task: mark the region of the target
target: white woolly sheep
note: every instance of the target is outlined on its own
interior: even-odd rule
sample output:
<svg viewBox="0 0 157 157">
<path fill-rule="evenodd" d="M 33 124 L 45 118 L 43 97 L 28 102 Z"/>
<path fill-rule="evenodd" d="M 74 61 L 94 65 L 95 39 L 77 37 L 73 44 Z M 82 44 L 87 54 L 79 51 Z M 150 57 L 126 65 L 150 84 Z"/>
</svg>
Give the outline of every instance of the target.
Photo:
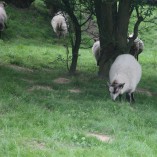
<svg viewBox="0 0 157 157">
<path fill-rule="evenodd" d="M 59 38 L 62 36 L 65 36 L 67 34 L 68 30 L 65 18 L 61 12 L 59 12 L 52 18 L 51 23 L 51 24 L 55 33 L 56 33 Z"/>
<path fill-rule="evenodd" d="M 130 54 L 133 55 L 138 61 L 138 55 L 142 52 L 144 48 L 144 44 L 142 40 L 141 39 L 137 37 L 134 41 L 132 47 L 131 45 Z M 128 36 L 130 37 L 128 38 L 130 38 L 134 35 L 132 34 Z"/>
<path fill-rule="evenodd" d="M 7 19 L 7 15 L 4 7 L 5 7 L 6 3 L 4 2 L 0 2 L 0 37 L 1 35 L 2 30 L 3 31 L 6 26 Z"/>
<path fill-rule="evenodd" d="M 94 55 L 97 62 L 98 62 L 98 60 L 100 56 L 100 41 L 95 41 L 95 43 L 93 45 L 92 49 L 93 55 Z"/>
<path fill-rule="evenodd" d="M 135 102 L 133 95 L 134 91 L 135 91 L 138 84 L 141 78 L 142 72 L 140 64 L 137 61 L 132 55 L 128 54 L 123 54 L 118 56 L 112 65 L 109 72 L 109 76 L 110 84 L 108 84 L 111 97 L 114 101 L 119 95 L 120 100 L 122 95 L 122 94 L 126 93 L 126 98 L 131 104 L 131 102 Z"/>
</svg>

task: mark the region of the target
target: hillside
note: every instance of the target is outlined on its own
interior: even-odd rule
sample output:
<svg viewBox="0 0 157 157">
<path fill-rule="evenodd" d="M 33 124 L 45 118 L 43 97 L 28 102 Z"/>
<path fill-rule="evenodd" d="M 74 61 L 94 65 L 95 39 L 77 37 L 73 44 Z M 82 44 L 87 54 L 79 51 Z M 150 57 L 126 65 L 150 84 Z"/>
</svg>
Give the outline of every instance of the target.
<svg viewBox="0 0 157 157">
<path fill-rule="evenodd" d="M 139 58 L 143 71 L 142 79 L 135 94 L 136 103 L 132 106 L 125 101 L 125 97 L 122 102 L 117 101 L 115 102 L 111 101 L 105 81 L 97 78 L 97 67 L 93 56 L 90 49 L 81 49 L 77 67 L 78 72 L 76 76 L 69 76 L 67 72 L 66 63 L 64 60 L 66 57 L 65 49 L 63 46 L 65 40 L 58 40 L 52 29 L 50 24 L 51 16 L 34 8 L 23 10 L 8 6 L 7 10 L 9 17 L 8 24 L 8 28 L 3 34 L 3 40 L 0 40 L 0 118 L 0 156 L 4 157 L 8 156 L 15 157 L 19 156 L 24 157 L 80 157 L 115 157 L 119 156 L 136 157 L 146 157 L 150 156 L 155 157 L 157 153 L 156 143 L 157 139 L 157 93 L 156 86 L 157 74 L 157 28 L 147 24 L 148 30 L 141 29 L 139 37 L 145 41 L 145 49 Z"/>
</svg>

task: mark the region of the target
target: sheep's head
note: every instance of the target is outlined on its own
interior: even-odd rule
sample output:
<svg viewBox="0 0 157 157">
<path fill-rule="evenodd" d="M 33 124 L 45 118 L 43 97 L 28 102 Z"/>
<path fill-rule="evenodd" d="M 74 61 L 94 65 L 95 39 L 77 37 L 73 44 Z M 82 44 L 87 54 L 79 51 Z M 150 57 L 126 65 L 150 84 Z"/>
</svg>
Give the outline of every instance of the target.
<svg viewBox="0 0 157 157">
<path fill-rule="evenodd" d="M 125 84 L 126 83 L 117 83 L 115 82 L 111 84 L 109 82 L 108 84 L 110 95 L 113 101 L 114 100 L 115 101 L 118 95 L 119 96 L 121 93 L 122 95 L 122 90 Z"/>
<path fill-rule="evenodd" d="M 4 1 L 0 1 L 0 6 L 2 7 L 6 7 L 7 5 Z"/>
</svg>

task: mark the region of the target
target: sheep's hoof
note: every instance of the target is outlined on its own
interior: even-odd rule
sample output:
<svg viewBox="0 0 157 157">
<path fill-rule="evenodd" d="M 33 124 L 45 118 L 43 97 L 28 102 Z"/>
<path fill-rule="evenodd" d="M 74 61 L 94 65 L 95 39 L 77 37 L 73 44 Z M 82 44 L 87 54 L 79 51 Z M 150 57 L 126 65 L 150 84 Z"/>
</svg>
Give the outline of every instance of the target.
<svg viewBox="0 0 157 157">
<path fill-rule="evenodd" d="M 134 104 L 135 102 L 134 95 L 135 94 L 131 93 L 131 103 Z"/>
</svg>

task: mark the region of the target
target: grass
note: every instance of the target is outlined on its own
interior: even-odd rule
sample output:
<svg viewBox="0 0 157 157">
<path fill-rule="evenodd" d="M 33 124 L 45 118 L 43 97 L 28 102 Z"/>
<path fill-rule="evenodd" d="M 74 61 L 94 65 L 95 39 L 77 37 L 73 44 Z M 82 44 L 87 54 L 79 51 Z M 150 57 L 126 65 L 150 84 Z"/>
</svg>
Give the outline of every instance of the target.
<svg viewBox="0 0 157 157">
<path fill-rule="evenodd" d="M 3 40 L 0 41 L 0 88 L 0 156 L 7 157 L 33 157 L 37 156 L 56 157 L 113 157 L 121 156 L 140 157 L 155 157 L 157 153 L 156 143 L 157 139 L 157 108 L 156 104 L 157 100 L 156 96 L 149 96 L 146 94 L 135 93 L 137 103 L 131 108 L 127 102 L 112 102 L 106 87 L 106 81 L 96 78 L 97 69 L 94 58 L 91 53 L 91 50 L 85 50 L 81 49 L 78 64 L 78 75 L 72 77 L 67 74 L 65 63 L 57 59 L 59 54 L 65 58 L 65 49 L 54 36 L 49 20 L 52 18 L 40 13 L 35 9 L 27 10 L 19 10 L 9 5 L 7 9 L 10 16 L 9 21 L 9 28 L 3 33 Z M 157 54 L 156 41 L 148 40 L 156 37 L 157 33 L 156 28 L 150 30 L 149 34 L 143 32 L 142 36 L 146 44 L 144 53 L 140 55 L 140 62 L 143 68 L 143 75 L 139 87 L 156 93 L 157 63 Z M 113 139 L 109 142 L 103 142 L 93 137 L 89 137 L 87 133 L 94 133 L 106 135 Z M 66 84 L 61 84 L 54 82 L 58 78 L 66 78 L 71 81 Z M 81 93 L 72 93 L 68 91 L 71 89 L 79 89 Z"/>
</svg>

